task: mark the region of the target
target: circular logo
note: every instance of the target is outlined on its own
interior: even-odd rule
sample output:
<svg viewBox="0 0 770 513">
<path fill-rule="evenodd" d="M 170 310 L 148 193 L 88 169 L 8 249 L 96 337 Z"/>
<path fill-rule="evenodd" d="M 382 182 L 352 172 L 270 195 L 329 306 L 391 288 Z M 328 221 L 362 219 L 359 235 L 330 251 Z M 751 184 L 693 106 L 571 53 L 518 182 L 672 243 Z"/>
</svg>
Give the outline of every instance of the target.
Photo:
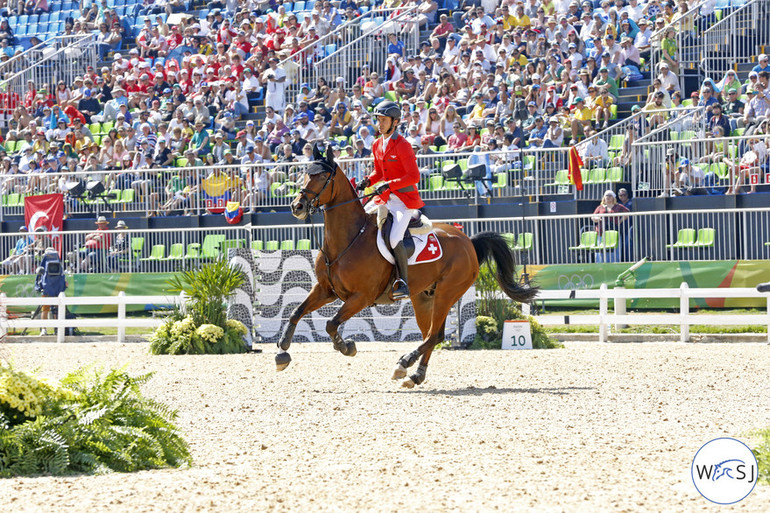
<svg viewBox="0 0 770 513">
<path fill-rule="evenodd" d="M 694 485 L 702 496 L 712 502 L 723 505 L 732 504 L 740 501 L 749 495 L 756 484 L 758 473 L 758 464 L 755 456 L 749 447 L 738 440 L 731 438 L 717 438 L 703 445 L 694 457 L 691 468 L 691 474 Z"/>
</svg>

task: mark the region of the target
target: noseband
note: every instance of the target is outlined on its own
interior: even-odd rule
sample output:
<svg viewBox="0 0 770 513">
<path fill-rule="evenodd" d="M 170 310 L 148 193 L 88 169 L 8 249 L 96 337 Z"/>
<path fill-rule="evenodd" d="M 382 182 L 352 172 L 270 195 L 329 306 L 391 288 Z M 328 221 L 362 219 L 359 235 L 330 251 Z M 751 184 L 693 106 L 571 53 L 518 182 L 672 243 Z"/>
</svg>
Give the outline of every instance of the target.
<svg viewBox="0 0 770 513">
<path fill-rule="evenodd" d="M 308 212 L 311 217 L 320 208 L 319 206 L 320 198 L 331 182 L 332 186 L 331 193 L 333 196 L 334 186 L 334 177 L 336 172 L 336 168 L 322 161 L 314 163 L 323 167 L 324 169 L 312 174 L 329 173 L 326 181 L 320 190 L 317 192 L 304 188 L 300 190 L 300 197 L 304 197 L 308 204 Z M 312 193 L 312 200 L 308 198 Z"/>
</svg>

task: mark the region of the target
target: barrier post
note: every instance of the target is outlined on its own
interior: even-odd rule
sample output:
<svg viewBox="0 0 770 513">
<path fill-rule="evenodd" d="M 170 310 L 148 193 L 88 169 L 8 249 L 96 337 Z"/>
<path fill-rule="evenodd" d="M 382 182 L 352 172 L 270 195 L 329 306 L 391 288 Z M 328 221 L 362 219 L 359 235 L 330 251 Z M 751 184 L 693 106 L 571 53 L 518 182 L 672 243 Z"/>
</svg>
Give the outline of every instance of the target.
<svg viewBox="0 0 770 513">
<path fill-rule="evenodd" d="M 626 315 L 627 312 L 626 307 L 626 297 L 621 297 L 618 293 L 622 294 L 626 287 L 620 286 L 615 286 L 614 291 L 615 291 L 614 302 L 614 315 Z M 615 331 L 618 332 L 622 329 L 626 328 L 628 326 L 626 324 L 622 324 L 616 321 L 615 326 Z"/>
<path fill-rule="evenodd" d="M 767 298 L 767 313 L 768 321 L 767 319 L 768 337 L 768 344 L 770 344 L 770 295 L 768 295 Z M 2 296 L 0 296 L 0 302 L 2 302 Z M 3 307 L 1 306 L 0 306 L 1 309 Z M 2 320 L 1 318 L 0 321 Z"/>
<path fill-rule="evenodd" d="M 60 292 L 58 296 L 58 316 L 57 339 L 57 343 L 64 343 L 65 329 L 63 323 L 66 322 L 66 311 L 65 296 L 64 292 Z"/>
<path fill-rule="evenodd" d="M 0 293 L 0 341 L 2 341 L 7 334 L 7 311 L 5 301 L 7 297 L 5 293 Z M 770 301 L 768 304 L 770 305 Z"/>
<path fill-rule="evenodd" d="M 125 299 L 126 295 L 124 291 L 120 291 L 118 295 L 118 316 L 117 323 L 118 321 L 117 334 L 117 343 L 125 343 L 125 336 L 126 328 L 125 324 L 126 314 L 126 304 Z"/>
<path fill-rule="evenodd" d="M 600 327 L 599 338 L 601 343 L 607 342 L 608 336 L 608 327 L 606 319 L 608 312 L 608 288 L 605 282 L 600 285 L 600 308 L 599 321 Z"/>
<path fill-rule="evenodd" d="M 689 292 L 689 285 L 684 281 L 680 286 L 680 342 L 689 342 L 690 337 L 689 330 L 689 301 L 690 297 Z"/>
</svg>

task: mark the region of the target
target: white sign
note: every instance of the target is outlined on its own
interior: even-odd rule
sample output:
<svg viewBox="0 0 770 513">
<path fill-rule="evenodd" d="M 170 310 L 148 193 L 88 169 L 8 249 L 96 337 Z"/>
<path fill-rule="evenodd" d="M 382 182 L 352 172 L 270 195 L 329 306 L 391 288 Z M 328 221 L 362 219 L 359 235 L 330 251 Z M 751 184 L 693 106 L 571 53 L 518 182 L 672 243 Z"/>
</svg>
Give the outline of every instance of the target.
<svg viewBox="0 0 770 513">
<path fill-rule="evenodd" d="M 529 321 L 521 320 L 504 321 L 504 326 L 502 340 L 502 349 L 532 349 L 532 343 L 530 326 Z"/>
<path fill-rule="evenodd" d="M 556 202 L 554 201 L 552 201 L 549 203 L 550 213 L 555 213 L 556 211 Z"/>
</svg>

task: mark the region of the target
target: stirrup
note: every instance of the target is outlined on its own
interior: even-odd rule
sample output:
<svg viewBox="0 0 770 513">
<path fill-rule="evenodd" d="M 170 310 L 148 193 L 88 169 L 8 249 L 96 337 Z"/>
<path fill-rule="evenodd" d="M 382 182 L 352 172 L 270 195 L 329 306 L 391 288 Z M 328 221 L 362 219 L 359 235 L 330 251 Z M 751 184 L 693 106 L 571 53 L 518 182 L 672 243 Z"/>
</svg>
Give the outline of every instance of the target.
<svg viewBox="0 0 770 513">
<path fill-rule="evenodd" d="M 410 295 L 407 283 L 401 279 L 397 279 L 394 283 L 392 289 L 392 297 L 394 300 L 397 299 L 407 298 L 411 296 Z"/>
</svg>

